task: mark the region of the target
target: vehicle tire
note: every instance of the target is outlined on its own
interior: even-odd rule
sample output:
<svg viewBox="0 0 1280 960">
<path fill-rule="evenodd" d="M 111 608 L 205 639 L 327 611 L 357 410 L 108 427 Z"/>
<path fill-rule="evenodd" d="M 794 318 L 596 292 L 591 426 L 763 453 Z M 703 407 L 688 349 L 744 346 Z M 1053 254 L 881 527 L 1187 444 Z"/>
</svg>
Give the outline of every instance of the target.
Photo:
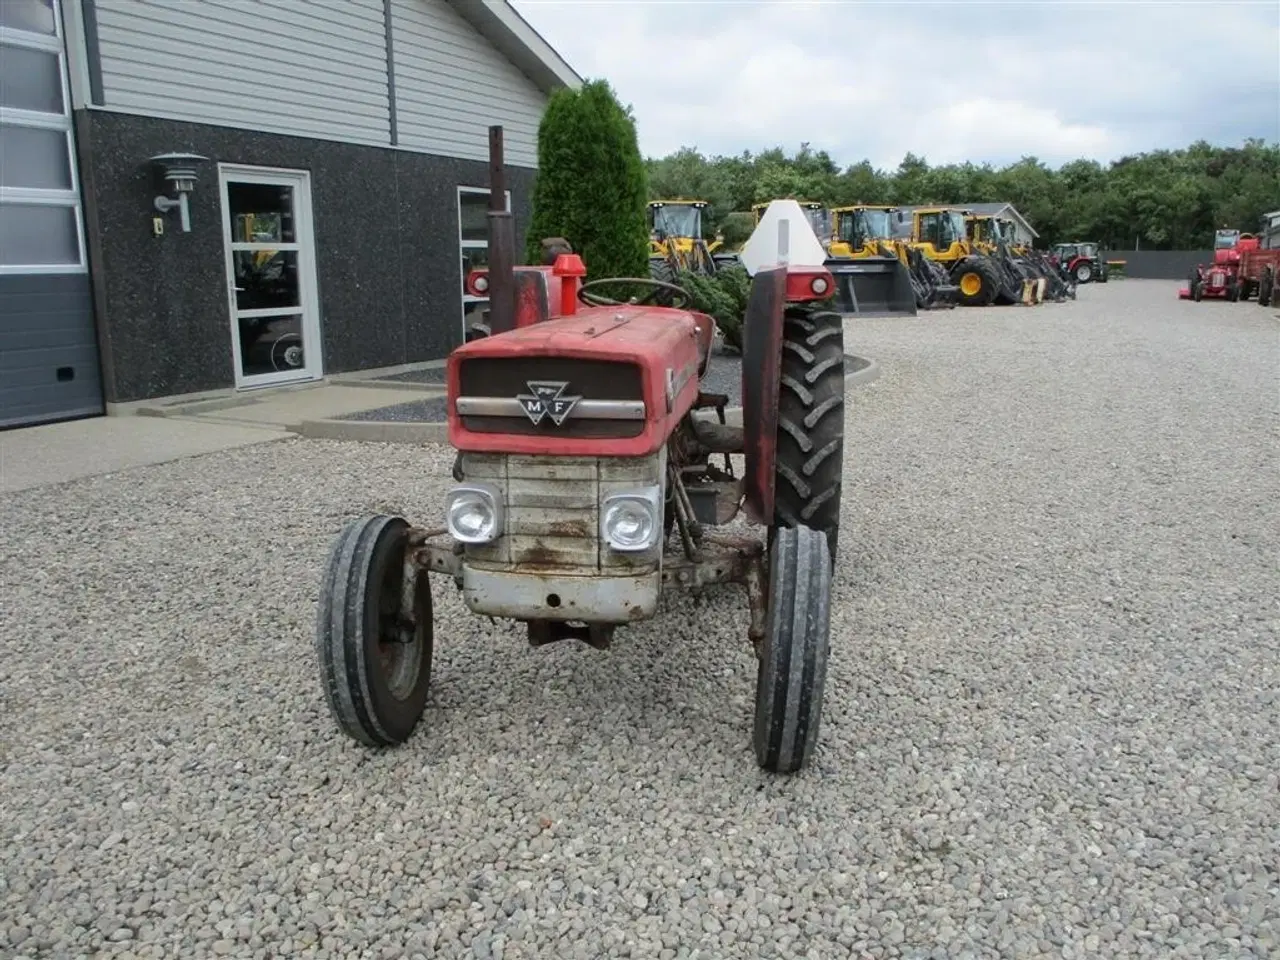
<svg viewBox="0 0 1280 960">
<path fill-rule="evenodd" d="M 1107 283 L 1109 278 L 1109 268 L 1104 262 L 1099 268 L 1097 278 L 1097 282 L 1102 283 Z"/>
<path fill-rule="evenodd" d="M 1086 283 L 1090 282 L 1094 275 L 1094 269 L 1092 264 L 1087 261 L 1083 261 L 1077 263 L 1073 270 L 1073 275 L 1077 284 Z"/>
<path fill-rule="evenodd" d="M 959 289 L 959 302 L 966 306 L 989 306 L 995 298 L 999 287 L 999 278 L 994 266 L 984 257 L 973 256 L 960 261 L 951 273 L 952 281 Z"/>
<path fill-rule="evenodd" d="M 403 572 L 408 523 L 401 517 L 377 515 L 351 521 L 335 541 L 328 558 L 320 592 L 315 637 L 322 687 L 331 713 L 340 730 L 362 744 L 376 748 L 402 743 L 410 736 L 424 713 L 430 680 L 434 635 L 428 574 L 422 570 L 415 585 L 415 626 L 408 626 L 401 616 Z"/>
<path fill-rule="evenodd" d="M 1240 289 L 1236 282 L 1229 282 L 1226 287 L 1226 299 L 1230 302 L 1237 302 L 1240 298 Z"/>
<path fill-rule="evenodd" d="M 774 773 L 795 773 L 808 762 L 818 739 L 829 647 L 832 570 L 826 542 L 821 533 L 804 526 L 777 530 L 770 551 L 766 630 L 758 665 L 753 740 L 759 766 Z"/>
<path fill-rule="evenodd" d="M 1242 277 L 1238 282 L 1238 299 L 1241 301 L 1247 301 L 1253 291 L 1253 286 L 1249 279 Z"/>
<path fill-rule="evenodd" d="M 1273 265 L 1267 265 L 1264 269 L 1259 284 L 1257 301 L 1260 306 L 1270 306 L 1274 296 L 1275 272 Z"/>
<path fill-rule="evenodd" d="M 803 525 L 826 535 L 832 563 L 837 555 L 842 489 L 845 380 L 842 318 L 839 313 L 788 307 L 784 317 L 776 440 L 774 526 L 792 528 Z"/>
</svg>

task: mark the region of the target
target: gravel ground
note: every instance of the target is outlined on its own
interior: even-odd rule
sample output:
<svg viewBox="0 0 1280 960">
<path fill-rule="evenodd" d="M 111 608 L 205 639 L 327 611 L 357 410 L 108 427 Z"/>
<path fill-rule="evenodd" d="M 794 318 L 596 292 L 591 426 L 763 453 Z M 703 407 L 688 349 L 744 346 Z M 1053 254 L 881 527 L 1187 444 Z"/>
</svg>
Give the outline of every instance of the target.
<svg viewBox="0 0 1280 960">
<path fill-rule="evenodd" d="M 345 518 L 376 509 L 435 519 L 451 459 L 442 449 L 290 440 L 0 498 L 3 738 L 0 742 L 0 955 L 7 957 L 737 958 L 1267 957 L 1280 951 L 1280 650 L 1277 593 L 1280 322 L 1255 305 L 1178 303 L 1173 283 L 1129 281 L 1082 288 L 1076 303 L 851 323 L 848 348 L 880 363 L 881 379 L 851 392 L 845 508 L 826 711 L 814 765 L 790 780 L 759 773 L 749 744 L 754 670 L 737 591 L 669 598 L 660 619 L 628 629 L 607 654 L 565 643 L 532 651 L 512 628 L 465 616 L 453 590 L 437 589 L 437 676 L 424 730 L 407 746 L 375 756 L 337 736 L 320 697 L 310 640 L 321 562 Z"/>
<path fill-rule="evenodd" d="M 447 414 L 446 401 L 439 396 L 375 409 L 356 412 L 339 418 L 343 420 L 413 422 L 444 422 Z M 735 407 L 741 394 L 741 377 L 742 361 L 739 355 L 714 355 L 702 385 L 705 392 L 727 394 Z M 404 382 L 443 383 L 443 373 L 434 368 L 392 375 L 384 379 Z M 846 355 L 847 373 L 851 374 L 865 367 L 869 362 L 863 358 Z"/>
</svg>

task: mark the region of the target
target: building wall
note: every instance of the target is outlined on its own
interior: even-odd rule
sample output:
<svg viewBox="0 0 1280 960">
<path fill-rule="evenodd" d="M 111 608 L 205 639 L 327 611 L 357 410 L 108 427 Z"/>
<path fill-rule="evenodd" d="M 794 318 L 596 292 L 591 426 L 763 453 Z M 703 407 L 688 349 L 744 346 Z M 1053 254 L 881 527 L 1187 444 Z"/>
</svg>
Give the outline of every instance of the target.
<svg viewBox="0 0 1280 960">
<path fill-rule="evenodd" d="M 310 170 L 324 372 L 328 374 L 442 358 L 461 341 L 461 286 L 457 186 L 488 186 L 486 163 L 406 151 L 100 111 L 76 111 L 82 174 L 87 185 L 86 221 L 104 366 L 104 391 L 107 402 L 123 402 L 232 386 L 234 381 L 217 162 Z M 190 199 L 191 233 L 182 233 L 171 216 L 161 237 L 152 235 L 153 197 L 168 188 L 155 179 L 146 158 L 166 151 L 191 151 L 210 158 Z M 527 222 L 533 171 L 512 165 L 507 172 L 518 234 Z"/>
<path fill-rule="evenodd" d="M 449 157 L 484 161 L 487 157 L 486 129 L 492 123 L 503 124 L 510 163 L 535 166 L 537 127 L 547 96 L 444 0 L 158 0 L 80 0 L 90 7 L 96 30 L 103 106 L 113 111 L 358 144 L 401 146 Z"/>
<path fill-rule="evenodd" d="M 1125 261 L 1124 275 L 1137 279 L 1185 280 L 1195 265 L 1212 263 L 1213 251 L 1130 251 L 1108 250 L 1103 252 L 1104 258 L 1109 261 L 1120 260 Z"/>
<path fill-rule="evenodd" d="M 501 55 L 447 3 L 440 0 L 390 0 L 393 47 L 397 142 L 401 146 L 441 155 L 488 161 L 487 125 L 502 123 L 508 162 L 535 168 L 537 132 L 547 98 L 511 62 Z"/>
</svg>

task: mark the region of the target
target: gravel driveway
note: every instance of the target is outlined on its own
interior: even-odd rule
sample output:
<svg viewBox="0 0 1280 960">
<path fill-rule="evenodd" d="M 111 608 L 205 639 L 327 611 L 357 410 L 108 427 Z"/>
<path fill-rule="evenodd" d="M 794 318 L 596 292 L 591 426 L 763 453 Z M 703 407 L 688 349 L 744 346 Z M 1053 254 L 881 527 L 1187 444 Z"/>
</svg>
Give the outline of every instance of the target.
<svg viewBox="0 0 1280 960">
<path fill-rule="evenodd" d="M 465 616 L 454 591 L 438 589 L 437 677 L 425 729 L 406 747 L 375 756 L 338 737 L 320 698 L 310 639 L 321 561 L 346 517 L 377 509 L 436 519 L 451 457 L 442 450 L 294 439 L 0 498 L 0 716 L 0 956 L 461 958 L 1266 957 L 1280 952 L 1280 612 L 1277 607 L 1280 322 L 1255 304 L 1178 303 L 1173 283 L 1130 281 L 1081 288 L 1078 302 L 851 323 L 846 348 L 880 363 L 881 379 L 851 392 L 844 528 L 823 734 L 813 768 L 789 780 L 760 774 L 749 746 L 754 669 L 738 592 L 670 599 L 661 619 L 629 629 L 606 654 L 567 643 L 532 651 L 514 629 Z"/>
</svg>

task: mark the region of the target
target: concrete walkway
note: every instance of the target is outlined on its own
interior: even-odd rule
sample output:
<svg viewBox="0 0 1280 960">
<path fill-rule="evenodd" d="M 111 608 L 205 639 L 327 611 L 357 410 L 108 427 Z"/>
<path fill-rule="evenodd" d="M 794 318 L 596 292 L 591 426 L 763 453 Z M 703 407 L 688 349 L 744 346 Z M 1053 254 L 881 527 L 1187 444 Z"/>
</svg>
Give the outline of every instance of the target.
<svg viewBox="0 0 1280 960">
<path fill-rule="evenodd" d="M 279 427 L 206 423 L 148 417 L 100 417 L 0 431 L 0 493 L 6 493 L 281 439 L 292 435 Z"/>
</svg>

